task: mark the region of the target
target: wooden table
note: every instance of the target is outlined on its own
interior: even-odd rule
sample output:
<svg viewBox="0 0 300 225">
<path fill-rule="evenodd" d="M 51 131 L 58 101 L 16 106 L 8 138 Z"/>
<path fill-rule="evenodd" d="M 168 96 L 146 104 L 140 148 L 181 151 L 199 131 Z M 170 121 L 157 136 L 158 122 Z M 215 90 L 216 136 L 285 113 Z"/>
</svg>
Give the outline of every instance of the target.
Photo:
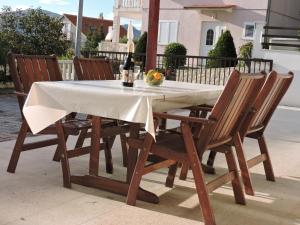
<svg viewBox="0 0 300 225">
<path fill-rule="evenodd" d="M 136 163 L 138 153 L 138 149 L 129 149 L 126 181 L 121 181 L 99 176 L 99 155 L 101 132 L 101 117 L 123 120 L 130 123 L 130 136 L 135 137 L 139 136 L 140 124 L 145 124 L 145 128 L 155 139 L 155 135 L 152 112 L 155 111 L 161 112 L 201 104 L 213 104 L 217 99 L 224 87 L 219 86 L 184 83 L 182 82 L 167 81 L 160 87 L 150 87 L 146 85 L 141 81 L 137 81 L 134 88 L 123 88 L 120 81 L 63 81 L 61 82 L 38 82 L 33 84 L 23 109 L 24 115 L 33 132 L 37 133 L 45 127 L 56 122 L 58 133 L 63 131 L 61 126 L 60 119 L 72 112 L 82 113 L 92 115 L 91 148 L 89 163 L 89 171 L 88 175 L 80 176 L 70 176 L 70 182 L 90 187 L 98 188 L 104 190 L 123 195 L 127 195 L 129 186 Z M 158 203 L 159 199 L 156 195 L 140 188 L 138 194 L 138 199 L 153 203 Z M 61 159 L 67 161 L 66 166 L 68 171 L 68 159 Z"/>
</svg>

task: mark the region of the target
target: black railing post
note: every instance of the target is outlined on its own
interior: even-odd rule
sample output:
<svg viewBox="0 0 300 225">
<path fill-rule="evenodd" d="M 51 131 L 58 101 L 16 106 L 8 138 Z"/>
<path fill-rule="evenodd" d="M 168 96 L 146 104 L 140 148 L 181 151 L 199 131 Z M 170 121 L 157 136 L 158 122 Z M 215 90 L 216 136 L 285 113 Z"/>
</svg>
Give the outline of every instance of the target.
<svg viewBox="0 0 300 225">
<path fill-rule="evenodd" d="M 273 69 L 273 60 L 268 61 L 270 62 L 269 72 L 271 72 Z"/>
</svg>

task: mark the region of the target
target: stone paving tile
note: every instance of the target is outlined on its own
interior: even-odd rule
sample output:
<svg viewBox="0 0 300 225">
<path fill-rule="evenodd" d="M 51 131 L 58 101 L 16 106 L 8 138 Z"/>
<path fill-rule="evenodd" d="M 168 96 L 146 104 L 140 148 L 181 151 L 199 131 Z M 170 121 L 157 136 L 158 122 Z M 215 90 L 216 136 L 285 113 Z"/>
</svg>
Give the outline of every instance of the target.
<svg viewBox="0 0 300 225">
<path fill-rule="evenodd" d="M 11 140 L 16 138 L 19 130 L 20 124 L 21 116 L 17 99 L 14 95 L 0 95 L 0 142 Z"/>
</svg>

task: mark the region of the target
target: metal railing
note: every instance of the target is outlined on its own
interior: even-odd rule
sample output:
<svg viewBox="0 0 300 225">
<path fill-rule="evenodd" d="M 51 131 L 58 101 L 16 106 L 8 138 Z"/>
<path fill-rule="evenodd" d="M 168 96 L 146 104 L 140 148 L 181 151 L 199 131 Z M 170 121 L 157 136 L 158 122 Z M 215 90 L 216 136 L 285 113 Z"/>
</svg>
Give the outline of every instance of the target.
<svg viewBox="0 0 300 225">
<path fill-rule="evenodd" d="M 119 6 L 121 7 L 119 8 L 141 8 L 142 6 L 142 0 L 120 0 Z"/>
<path fill-rule="evenodd" d="M 161 71 L 166 75 L 166 79 L 188 82 L 219 85 L 224 85 L 233 69 L 236 69 L 243 73 L 258 73 L 263 70 L 267 72 L 271 71 L 273 67 L 273 60 L 263 59 L 222 58 L 218 58 L 198 56 L 180 56 L 174 55 L 168 56 L 161 54 L 157 54 L 156 69 Z M 107 57 L 111 61 L 114 74 L 116 75 L 116 79 L 120 79 L 120 73 L 119 68 L 121 64 L 123 64 L 128 53 L 120 52 L 96 51 L 94 52 L 82 52 L 84 57 Z M 136 64 L 141 65 L 141 74 L 140 78 L 142 78 L 145 72 L 144 67 L 146 57 L 145 54 L 135 54 L 134 56 Z"/>
<path fill-rule="evenodd" d="M 270 46 L 290 47 L 295 48 L 300 48 L 300 44 L 298 43 L 290 43 L 300 39 L 300 37 L 298 34 L 299 30 L 300 32 L 300 27 L 289 27 L 269 26 L 264 26 L 264 34 L 262 35 L 263 39 L 262 47 L 265 49 L 269 49 Z M 276 33 L 279 31 L 282 31 L 281 34 Z M 291 33 L 292 34 L 287 34 L 287 33 Z"/>
<path fill-rule="evenodd" d="M 11 82 L 11 76 L 10 78 L 9 72 L 8 65 L 5 66 L 1 65 L 0 66 L 0 83 L 4 83 Z"/>
</svg>

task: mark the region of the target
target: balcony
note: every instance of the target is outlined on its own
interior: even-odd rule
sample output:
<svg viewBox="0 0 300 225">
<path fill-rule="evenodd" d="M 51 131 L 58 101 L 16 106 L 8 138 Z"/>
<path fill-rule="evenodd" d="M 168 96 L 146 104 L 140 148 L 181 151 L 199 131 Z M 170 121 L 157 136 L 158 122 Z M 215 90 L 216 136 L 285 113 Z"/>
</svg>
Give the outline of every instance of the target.
<svg viewBox="0 0 300 225">
<path fill-rule="evenodd" d="M 118 13 L 120 17 L 122 17 L 135 20 L 141 20 L 142 18 L 142 12 L 143 4 L 143 0 L 118 0 L 116 3 L 115 9 Z"/>
<path fill-rule="evenodd" d="M 119 6 L 120 8 L 131 9 L 138 9 L 142 8 L 142 0 L 119 0 Z"/>
</svg>

